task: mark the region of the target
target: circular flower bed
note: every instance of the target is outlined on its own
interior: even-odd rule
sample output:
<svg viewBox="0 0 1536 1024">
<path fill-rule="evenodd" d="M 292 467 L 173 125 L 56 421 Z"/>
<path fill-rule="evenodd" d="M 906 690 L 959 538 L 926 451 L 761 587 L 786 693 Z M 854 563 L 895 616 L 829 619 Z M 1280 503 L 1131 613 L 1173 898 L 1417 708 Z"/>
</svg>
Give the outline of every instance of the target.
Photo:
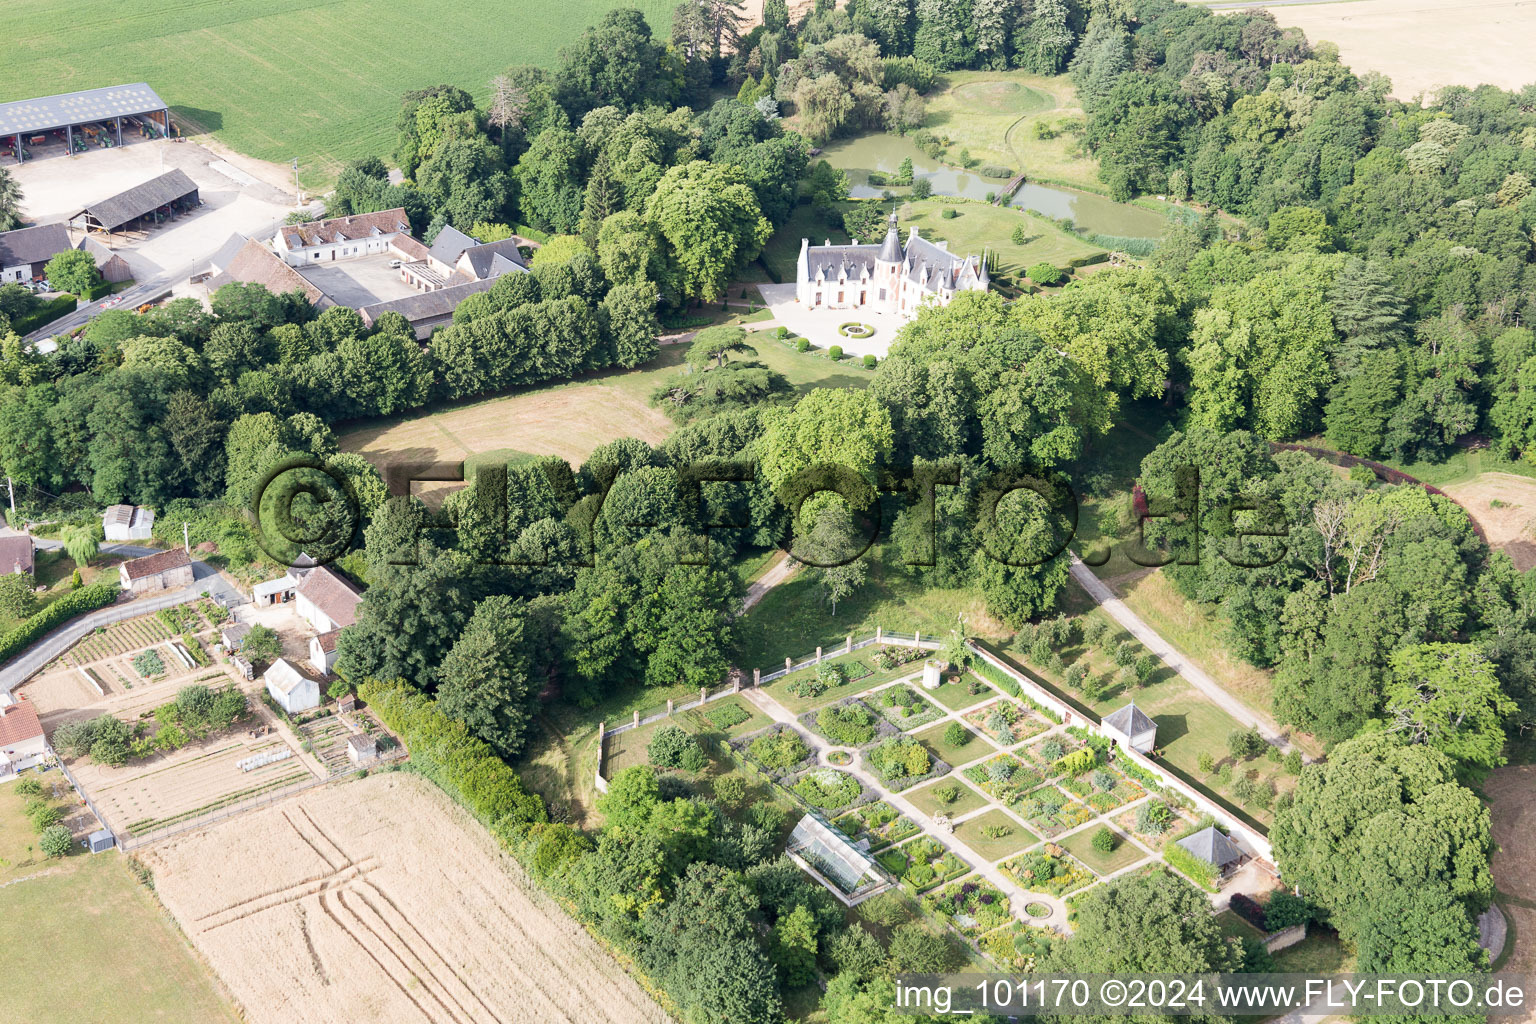
<svg viewBox="0 0 1536 1024">
<path fill-rule="evenodd" d="M 832 751 L 827 754 L 827 759 L 830 764 L 841 766 L 851 764 L 851 757 L 846 751 Z"/>
<path fill-rule="evenodd" d="M 846 322 L 838 326 L 838 332 L 845 337 L 856 339 L 863 339 L 871 337 L 876 331 L 871 325 L 858 322 Z"/>
<path fill-rule="evenodd" d="M 1028 902 L 1025 907 L 1025 913 L 1032 918 L 1042 919 L 1050 916 L 1051 910 L 1047 905 L 1039 902 Z"/>
</svg>

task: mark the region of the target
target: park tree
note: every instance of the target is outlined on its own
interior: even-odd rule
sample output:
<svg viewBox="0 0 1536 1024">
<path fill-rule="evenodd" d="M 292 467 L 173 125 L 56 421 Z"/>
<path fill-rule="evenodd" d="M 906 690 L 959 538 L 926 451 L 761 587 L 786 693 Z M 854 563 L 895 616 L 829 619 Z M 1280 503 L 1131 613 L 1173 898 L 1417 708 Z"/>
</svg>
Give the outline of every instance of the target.
<svg viewBox="0 0 1536 1024">
<path fill-rule="evenodd" d="M 418 188 L 437 214 L 461 230 L 468 230 L 477 222 L 499 221 L 509 208 L 514 194 L 512 181 L 504 166 L 500 149 L 482 134 L 474 132 L 444 139 L 420 165 L 415 178 Z"/>
<path fill-rule="evenodd" d="M 255 624 L 251 629 L 241 643 L 239 651 L 254 664 L 269 664 L 281 656 L 283 651 L 281 639 L 277 633 L 269 627 L 261 624 Z"/>
<path fill-rule="evenodd" d="M 56 823 L 48 826 L 41 831 L 38 838 L 39 850 L 47 857 L 51 859 L 63 858 L 68 855 L 73 845 L 73 837 L 68 827 L 60 823 Z"/>
<path fill-rule="evenodd" d="M 627 111 L 649 102 L 668 103 L 679 86 L 677 73 L 662 44 L 653 38 L 650 27 L 639 10 L 621 8 L 607 12 L 598 24 L 587 29 L 578 40 L 560 51 L 561 67 L 556 77 L 559 102 L 573 117 L 598 107 L 614 106 Z"/>
<path fill-rule="evenodd" d="M 758 255 L 772 228 L 763 216 L 753 188 L 739 169 L 698 160 L 669 169 L 646 204 L 646 219 L 657 227 L 667 244 L 667 264 L 672 270 L 674 283 L 683 297 L 715 301 L 721 299 L 730 280 Z"/>
<path fill-rule="evenodd" d="M 581 147 L 575 133 L 565 126 L 555 125 L 541 131 L 518 161 L 516 172 L 520 185 L 519 203 L 524 219 L 539 229 L 564 234 L 574 233 L 579 227 L 584 201 L 581 185 Z"/>
<path fill-rule="evenodd" d="M 523 646 L 523 628 L 520 602 L 502 594 L 482 599 L 442 663 L 438 693 L 439 708 L 447 715 L 463 723 L 471 733 L 486 741 L 503 759 L 513 759 L 522 750 L 531 721 L 535 691 L 530 681 L 529 668 Z"/>
<path fill-rule="evenodd" d="M 73 249 L 54 255 L 48 262 L 45 269 L 45 275 L 55 290 L 72 293 L 78 296 L 84 296 L 102 283 L 102 278 L 96 266 L 95 259 L 88 251 Z"/>
<path fill-rule="evenodd" d="M 431 691 L 439 684 L 444 661 L 472 617 L 479 594 L 476 582 L 467 577 L 452 551 L 423 552 L 421 565 L 388 566 L 378 579 L 370 573 L 370 587 L 358 609 L 358 622 L 342 632 L 338 642 L 338 672 L 350 678 L 404 679 Z"/>
<path fill-rule="evenodd" d="M 0 612 L 13 619 L 24 619 L 36 612 L 40 606 L 34 590 L 36 583 L 35 577 L 27 573 L 11 571 L 11 566 L 0 566 L 5 569 L 5 574 L 0 576 Z"/>
<path fill-rule="evenodd" d="M 60 532 L 60 538 L 65 551 L 78 567 L 85 567 L 96 555 L 103 537 L 103 531 L 101 525 L 93 519 L 89 523 L 65 525 Z"/>
<path fill-rule="evenodd" d="M 657 285 L 665 282 L 666 268 L 664 253 L 664 241 L 656 227 L 635 211 L 625 210 L 611 215 L 603 221 L 597 237 L 597 250 L 599 261 L 605 274 L 614 285 L 651 283 L 653 294 Z"/>
<path fill-rule="evenodd" d="M 1222 973 L 1240 970 L 1243 960 L 1241 947 L 1224 936 L 1204 895 L 1167 871 L 1122 876 L 1089 891 L 1078 906 L 1076 928 L 1071 939 L 1054 945 L 1041 970 L 1056 973 L 1086 974 L 1173 973 Z"/>
<path fill-rule="evenodd" d="M 1504 694 L 1492 663 L 1472 645 L 1441 643 L 1415 645 L 1397 650 L 1391 658 L 1389 682 L 1385 693 L 1388 730 L 1406 736 L 1411 743 L 1431 745 L 1468 769 L 1486 771 L 1505 763 L 1501 752 L 1505 742 L 1504 720 L 1515 711 L 1515 702 Z"/>
<path fill-rule="evenodd" d="M 810 983 L 816 976 L 815 962 L 818 948 L 815 919 L 810 910 L 804 906 L 798 906 L 790 913 L 781 917 L 773 928 L 771 951 L 770 956 L 778 970 L 782 985 L 792 988 Z"/>
<path fill-rule="evenodd" d="M 782 494 L 798 477 L 818 466 L 834 466 L 853 473 L 868 486 L 863 492 L 844 496 L 856 512 L 872 502 L 877 469 L 882 466 L 892 450 L 894 435 L 890 414 L 869 391 L 822 388 L 812 391 L 789 409 L 773 409 L 764 415 L 764 430 L 756 448 L 766 482 Z M 830 499 L 824 493 L 791 512 L 806 515 Z"/>
</svg>

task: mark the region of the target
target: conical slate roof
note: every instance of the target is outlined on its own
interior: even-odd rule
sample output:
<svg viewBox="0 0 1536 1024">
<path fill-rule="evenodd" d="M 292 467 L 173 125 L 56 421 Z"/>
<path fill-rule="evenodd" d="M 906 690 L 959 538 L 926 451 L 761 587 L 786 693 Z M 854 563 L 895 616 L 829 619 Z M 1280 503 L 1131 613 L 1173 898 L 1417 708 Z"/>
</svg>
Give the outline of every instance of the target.
<svg viewBox="0 0 1536 1024">
<path fill-rule="evenodd" d="M 1128 737 L 1134 737 L 1148 730 L 1155 730 L 1156 724 L 1132 702 L 1102 719 L 1104 724 L 1117 730 Z"/>
<path fill-rule="evenodd" d="M 1241 853 L 1229 839 L 1212 825 L 1192 835 L 1178 841 L 1178 845 L 1199 859 L 1219 868 L 1241 857 Z"/>
<path fill-rule="evenodd" d="M 888 222 L 888 229 L 883 244 L 877 257 L 879 261 L 889 263 L 899 263 L 903 257 L 902 248 L 900 244 L 896 213 L 890 215 Z"/>
</svg>

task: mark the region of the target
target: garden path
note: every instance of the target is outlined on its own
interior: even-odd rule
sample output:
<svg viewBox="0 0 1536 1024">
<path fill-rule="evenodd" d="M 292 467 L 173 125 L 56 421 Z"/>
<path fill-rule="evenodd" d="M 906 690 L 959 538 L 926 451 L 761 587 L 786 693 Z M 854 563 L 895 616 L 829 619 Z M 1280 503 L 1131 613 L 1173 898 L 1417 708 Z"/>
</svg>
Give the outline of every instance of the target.
<svg viewBox="0 0 1536 1024">
<path fill-rule="evenodd" d="M 760 601 L 774 587 L 784 582 L 799 568 L 800 564 L 786 553 L 781 553 L 776 562 L 765 571 L 761 577 L 748 586 L 742 606 L 742 614 L 749 610 Z"/>
<path fill-rule="evenodd" d="M 1294 748 L 1276 722 L 1268 715 L 1253 709 L 1223 688 L 1213 677 L 1191 662 L 1170 643 L 1148 625 L 1079 559 L 1074 555 L 1071 566 L 1071 575 L 1106 612 L 1148 650 L 1176 671 L 1220 708 L 1242 724 L 1258 730 L 1269 743 L 1288 753 Z"/>
</svg>

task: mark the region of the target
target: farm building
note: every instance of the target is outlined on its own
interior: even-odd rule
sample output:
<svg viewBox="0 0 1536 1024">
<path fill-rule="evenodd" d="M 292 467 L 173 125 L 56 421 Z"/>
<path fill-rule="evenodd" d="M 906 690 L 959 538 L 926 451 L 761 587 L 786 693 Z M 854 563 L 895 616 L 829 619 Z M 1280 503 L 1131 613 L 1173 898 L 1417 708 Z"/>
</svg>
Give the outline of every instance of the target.
<svg viewBox="0 0 1536 1024">
<path fill-rule="evenodd" d="M 401 276 L 409 284 L 422 291 L 434 291 L 479 281 L 493 280 L 505 273 L 527 272 L 528 268 L 513 238 L 484 244 L 450 227 L 444 228 L 430 249 L 421 246 L 419 255 L 401 267 Z M 397 242 L 395 249 L 404 253 L 406 247 Z"/>
<path fill-rule="evenodd" d="M 1156 724 L 1143 712 L 1132 702 L 1102 719 L 1102 726 L 1111 738 L 1131 749 L 1143 753 L 1151 753 L 1155 747 L 1156 731 Z"/>
<path fill-rule="evenodd" d="M 44 277 L 46 265 L 55 255 L 72 249 L 67 228 L 63 223 L 52 223 L 0 233 L 0 284 L 29 282 Z"/>
<path fill-rule="evenodd" d="M 279 657 L 262 676 L 268 692 L 289 715 L 317 707 L 320 702 L 319 683 L 302 675 L 295 666 L 285 659 Z"/>
<path fill-rule="evenodd" d="M 70 223 L 81 230 L 113 233 L 157 224 L 201 205 L 198 186 L 185 172 L 176 168 L 116 195 L 86 206 L 69 218 Z"/>
<path fill-rule="evenodd" d="M 105 281 L 112 283 L 119 283 L 132 280 L 132 272 L 127 262 L 113 250 L 94 238 L 86 237 L 75 247 L 89 253 L 95 261 L 97 269 Z"/>
<path fill-rule="evenodd" d="M 35 567 L 33 542 L 30 535 L 7 533 L 0 536 L 0 575 L 18 574 L 33 575 Z"/>
<path fill-rule="evenodd" d="M 115 835 L 109 830 L 104 828 L 95 831 L 90 834 L 87 841 L 88 850 L 93 854 L 104 852 L 115 847 Z"/>
<path fill-rule="evenodd" d="M 309 642 L 309 660 L 312 667 L 323 676 L 329 676 L 337 658 L 337 641 L 340 630 L 334 629 L 311 638 Z"/>
<path fill-rule="evenodd" d="M 226 240 L 210 259 L 209 269 L 212 274 L 219 274 L 227 269 L 249 240 L 246 236 L 235 233 Z"/>
<path fill-rule="evenodd" d="M 267 246 L 256 240 L 246 240 L 223 269 L 205 284 L 210 297 L 226 284 L 235 283 L 259 284 L 275 295 L 298 291 L 313 305 L 322 308 L 336 305 L 323 291 L 303 277 Z"/>
<path fill-rule="evenodd" d="M 354 624 L 356 620 L 356 608 L 361 599 L 360 593 L 355 585 L 339 572 L 327 566 L 319 566 L 306 574 L 296 589 L 299 614 L 318 632 L 323 634 Z"/>
<path fill-rule="evenodd" d="M 894 884 L 869 855 L 840 830 L 833 827 L 820 813 L 812 812 L 802 817 L 793 830 L 786 845 L 786 852 L 795 863 L 823 885 L 844 904 L 851 907 L 889 888 Z"/>
<path fill-rule="evenodd" d="M 146 507 L 119 504 L 110 506 L 104 511 L 102 523 L 105 541 L 126 541 L 150 539 L 155 515 L 153 510 Z"/>
<path fill-rule="evenodd" d="M 37 764 L 47 756 L 48 748 L 45 736 L 36 711 L 30 701 L 7 693 L 0 693 L 0 778 L 4 778 Z"/>
<path fill-rule="evenodd" d="M 271 250 L 289 266 L 302 266 L 387 252 L 397 236 L 410 237 L 410 224 L 404 208 L 283 226 L 271 240 Z"/>
<path fill-rule="evenodd" d="M 138 593 L 152 592 L 188 586 L 194 582 L 194 574 L 189 555 L 183 548 L 176 548 L 125 562 L 119 566 L 121 586 L 123 590 Z"/>
<path fill-rule="evenodd" d="M 1200 860 L 1215 867 L 1223 875 L 1227 874 L 1231 867 L 1242 859 L 1242 853 L 1230 839 L 1213 826 L 1209 827 L 1177 841 L 1178 845 Z"/>
<path fill-rule="evenodd" d="M 377 747 L 375 739 L 371 736 L 360 733 L 354 733 L 347 738 L 347 753 L 350 760 L 354 763 L 360 763 L 377 757 Z"/>
<path fill-rule="evenodd" d="M 122 130 L 126 119 L 130 126 L 161 136 L 168 135 L 171 123 L 167 105 L 145 82 L 82 91 L 0 104 L 0 139 L 13 144 L 17 160 L 24 161 L 28 155 L 28 147 L 44 145 L 50 132 L 65 132 L 66 154 L 77 150 L 74 128 L 79 127 L 89 133 L 102 132 L 118 146 L 123 144 Z"/>
<path fill-rule="evenodd" d="M 381 316 L 390 312 L 399 313 L 409 322 L 418 340 L 425 340 L 430 337 L 433 329 L 450 322 L 456 306 L 470 295 L 487 291 L 495 284 L 493 278 L 446 287 L 416 295 L 363 306 L 357 311 L 370 330 Z"/>
</svg>

